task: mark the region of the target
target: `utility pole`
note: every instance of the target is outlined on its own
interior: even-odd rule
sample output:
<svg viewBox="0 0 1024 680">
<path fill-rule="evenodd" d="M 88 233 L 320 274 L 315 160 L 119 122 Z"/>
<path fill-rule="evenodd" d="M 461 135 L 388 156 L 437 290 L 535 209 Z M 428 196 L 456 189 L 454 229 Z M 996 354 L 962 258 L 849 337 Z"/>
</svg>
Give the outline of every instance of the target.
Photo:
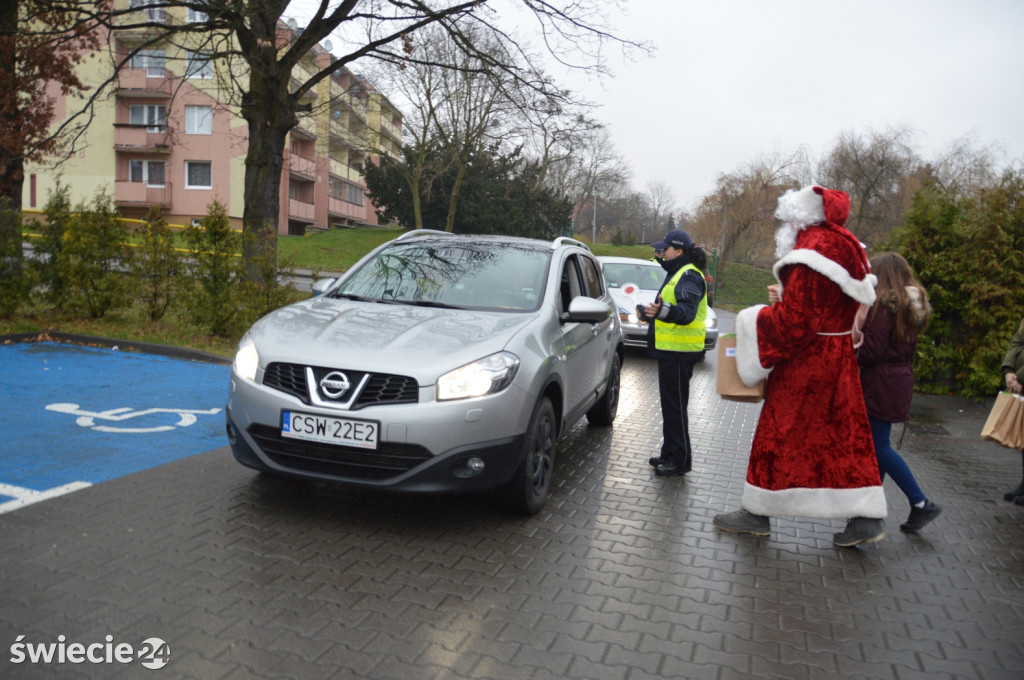
<svg viewBox="0 0 1024 680">
<path fill-rule="evenodd" d="M 596 185 L 595 185 L 592 192 L 592 202 L 593 206 L 592 217 L 592 244 L 596 242 L 596 210 L 597 204 L 596 189 Z"/>
</svg>

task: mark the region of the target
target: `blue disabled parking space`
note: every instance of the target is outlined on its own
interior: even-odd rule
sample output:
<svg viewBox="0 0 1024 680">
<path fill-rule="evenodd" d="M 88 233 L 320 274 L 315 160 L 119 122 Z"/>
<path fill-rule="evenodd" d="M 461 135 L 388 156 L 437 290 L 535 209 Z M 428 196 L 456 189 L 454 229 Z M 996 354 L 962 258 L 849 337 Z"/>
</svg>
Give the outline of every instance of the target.
<svg viewBox="0 0 1024 680">
<path fill-rule="evenodd" d="M 155 466 L 225 445 L 224 413 L 230 378 L 230 366 L 162 356 L 51 342 L 0 345 L 0 391 L 3 395 L 0 424 L 0 511 Z"/>
</svg>

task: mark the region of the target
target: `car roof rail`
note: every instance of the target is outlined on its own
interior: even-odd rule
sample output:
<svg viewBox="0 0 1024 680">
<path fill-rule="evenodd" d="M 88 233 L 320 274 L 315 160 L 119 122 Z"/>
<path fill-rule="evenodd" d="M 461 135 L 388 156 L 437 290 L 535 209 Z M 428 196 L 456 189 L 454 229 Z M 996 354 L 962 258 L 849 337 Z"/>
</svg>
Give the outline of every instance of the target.
<svg viewBox="0 0 1024 680">
<path fill-rule="evenodd" d="M 445 231 L 430 229 L 417 229 L 415 230 L 407 231 L 397 237 L 395 240 L 400 240 L 411 237 L 427 235 L 453 235 L 452 233 Z"/>
<path fill-rule="evenodd" d="M 561 236 L 552 241 L 552 250 L 562 245 L 571 245 L 583 248 L 589 252 L 590 250 L 589 246 L 583 242 L 573 238 Z"/>
</svg>

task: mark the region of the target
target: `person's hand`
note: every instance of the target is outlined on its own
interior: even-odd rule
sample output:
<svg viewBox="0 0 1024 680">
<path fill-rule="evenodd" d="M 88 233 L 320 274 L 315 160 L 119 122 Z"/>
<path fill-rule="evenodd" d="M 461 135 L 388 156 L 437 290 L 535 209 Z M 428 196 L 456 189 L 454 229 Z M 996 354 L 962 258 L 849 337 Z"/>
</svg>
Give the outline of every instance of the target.
<svg viewBox="0 0 1024 680">
<path fill-rule="evenodd" d="M 1019 381 L 1015 373 L 1007 373 L 1005 377 L 1007 389 L 1016 394 L 1021 394 L 1024 387 Z"/>
<path fill-rule="evenodd" d="M 768 293 L 769 304 L 774 304 L 780 301 L 779 288 L 778 284 L 767 285 Z"/>
<path fill-rule="evenodd" d="M 656 318 L 661 306 L 661 302 L 657 301 L 652 303 L 647 304 L 644 308 L 645 317 L 652 320 Z"/>
</svg>

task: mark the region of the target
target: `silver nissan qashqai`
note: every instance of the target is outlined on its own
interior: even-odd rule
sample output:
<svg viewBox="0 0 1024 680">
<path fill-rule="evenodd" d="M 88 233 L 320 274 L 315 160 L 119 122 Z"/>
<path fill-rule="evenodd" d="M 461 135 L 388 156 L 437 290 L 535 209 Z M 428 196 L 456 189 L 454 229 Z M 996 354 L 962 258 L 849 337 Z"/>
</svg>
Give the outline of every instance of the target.
<svg viewBox="0 0 1024 680">
<path fill-rule="evenodd" d="M 548 241 L 501 236 L 475 236 L 421 230 L 409 232 L 371 251 L 339 279 L 316 282 L 314 298 L 281 308 L 258 321 L 242 338 L 233 366 L 227 410 L 227 435 L 237 461 L 266 473 L 380 489 L 423 492 L 501 490 L 513 509 L 530 515 L 540 510 L 549 496 L 557 441 L 584 414 L 592 425 L 611 426 L 617 411 L 623 342 L 614 302 L 605 288 L 600 266 L 585 244 L 566 237 Z"/>
</svg>

